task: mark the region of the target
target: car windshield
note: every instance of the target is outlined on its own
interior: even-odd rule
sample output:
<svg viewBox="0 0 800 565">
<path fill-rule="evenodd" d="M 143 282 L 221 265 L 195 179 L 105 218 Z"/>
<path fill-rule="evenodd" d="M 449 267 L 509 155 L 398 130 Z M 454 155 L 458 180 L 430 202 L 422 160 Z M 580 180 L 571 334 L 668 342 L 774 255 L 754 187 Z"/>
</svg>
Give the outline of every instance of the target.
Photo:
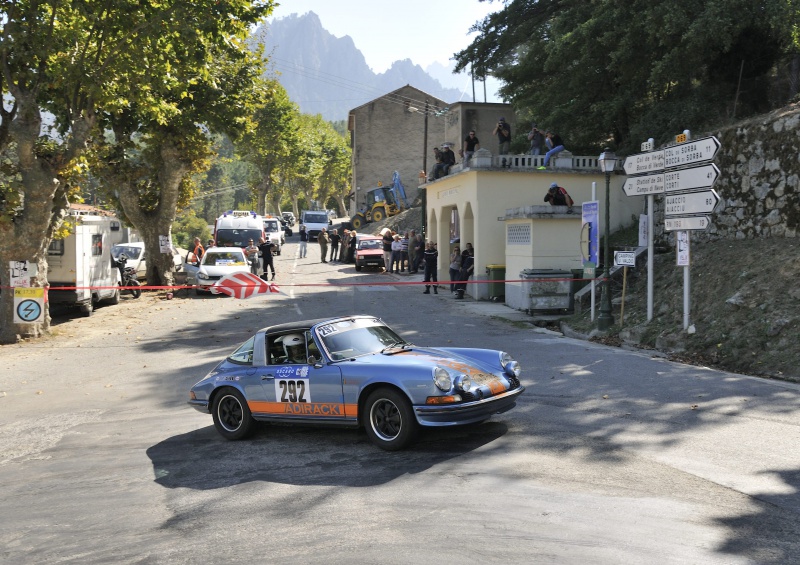
<svg viewBox="0 0 800 565">
<path fill-rule="evenodd" d="M 382 240 L 374 239 L 367 240 L 360 240 L 358 248 L 362 250 L 369 249 L 377 249 L 382 248 Z"/>
<path fill-rule="evenodd" d="M 321 223 L 328 224 L 328 215 L 323 212 L 318 213 L 306 213 L 304 216 L 304 223 Z"/>
<path fill-rule="evenodd" d="M 380 352 L 388 347 L 409 345 L 391 329 L 376 319 L 348 319 L 322 325 L 317 327 L 317 333 L 332 360 L 336 361 Z"/>
<path fill-rule="evenodd" d="M 278 221 L 276 220 L 268 220 L 264 222 L 265 230 L 268 232 L 278 232 L 279 230 Z"/>
<path fill-rule="evenodd" d="M 254 242 L 258 242 L 262 236 L 261 230 L 257 229 L 219 229 L 216 233 L 216 245 L 220 247 L 247 247 L 251 238 Z"/>
<path fill-rule="evenodd" d="M 112 247 L 111 254 L 116 260 L 123 253 L 130 259 L 138 259 L 140 255 L 144 248 L 133 246 L 128 246 L 116 245 Z"/>
<path fill-rule="evenodd" d="M 203 265 L 220 266 L 240 266 L 245 265 L 245 259 L 243 253 L 240 251 L 228 251 L 224 252 L 214 251 L 208 251 L 203 258 Z"/>
</svg>

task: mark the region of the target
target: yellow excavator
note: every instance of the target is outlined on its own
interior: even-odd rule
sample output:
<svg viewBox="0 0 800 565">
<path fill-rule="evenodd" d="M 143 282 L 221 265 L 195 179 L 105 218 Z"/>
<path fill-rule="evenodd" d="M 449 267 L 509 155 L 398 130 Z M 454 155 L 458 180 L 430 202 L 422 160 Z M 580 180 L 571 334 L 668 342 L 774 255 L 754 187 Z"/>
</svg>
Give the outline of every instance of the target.
<svg viewBox="0 0 800 565">
<path fill-rule="evenodd" d="M 394 170 L 392 186 L 388 187 L 379 183 L 378 187 L 369 190 L 365 193 L 366 203 L 350 220 L 352 228 L 359 231 L 366 223 L 377 222 L 395 215 L 409 207 L 404 188 L 398 172 Z"/>
</svg>

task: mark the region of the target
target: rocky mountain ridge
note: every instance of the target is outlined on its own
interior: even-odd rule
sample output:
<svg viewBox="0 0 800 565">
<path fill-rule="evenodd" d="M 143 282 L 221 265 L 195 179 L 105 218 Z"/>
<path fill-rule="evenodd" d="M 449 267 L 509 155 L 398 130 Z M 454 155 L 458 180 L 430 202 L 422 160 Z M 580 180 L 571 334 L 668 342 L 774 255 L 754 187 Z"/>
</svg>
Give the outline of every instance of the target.
<svg viewBox="0 0 800 565">
<path fill-rule="evenodd" d="M 405 85 L 410 84 L 442 100 L 455 101 L 462 95 L 458 89 L 442 87 L 441 83 L 409 59 L 398 60 L 384 73 L 375 74 L 367 64 L 366 60 L 349 35 L 338 38 L 324 29 L 317 14 L 310 12 L 303 15 L 294 14 L 273 21 L 258 28 L 253 35 L 254 40 L 263 43 L 265 56 L 269 57 L 272 69 L 279 73 L 278 80 L 303 113 L 320 114 L 328 121 L 345 120 L 350 110 Z"/>
</svg>

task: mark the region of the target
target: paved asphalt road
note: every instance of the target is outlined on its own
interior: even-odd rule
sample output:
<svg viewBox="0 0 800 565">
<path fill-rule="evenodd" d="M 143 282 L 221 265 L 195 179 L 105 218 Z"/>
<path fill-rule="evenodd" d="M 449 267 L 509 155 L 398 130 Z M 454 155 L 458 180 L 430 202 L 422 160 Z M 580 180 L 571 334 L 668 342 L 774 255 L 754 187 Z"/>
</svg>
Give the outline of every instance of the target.
<svg viewBox="0 0 800 565">
<path fill-rule="evenodd" d="M 53 338 L 0 348 L 0 563 L 413 563 L 786 564 L 800 561 L 800 386 L 672 363 L 650 355 L 575 340 L 530 326 L 505 307 L 454 300 L 446 290 L 439 295 L 421 295 L 420 277 L 356 273 L 351 266 L 318 263 L 318 249 L 311 244 L 308 259 L 296 260 L 296 236 L 276 260 L 283 295 L 241 301 L 224 297 L 180 296 L 168 301 L 153 295 L 96 310 L 92 318 L 58 317 Z M 412 343 L 506 349 L 522 363 L 525 392 L 515 409 L 478 426 L 428 431 L 408 451 L 387 454 L 370 445 L 363 431 L 263 425 L 248 442 L 225 442 L 214 430 L 210 418 L 186 406 L 188 388 L 257 328 L 294 319 L 366 312 L 380 316 Z M 353 282 L 392 283 L 384 286 L 350 286 Z"/>
</svg>

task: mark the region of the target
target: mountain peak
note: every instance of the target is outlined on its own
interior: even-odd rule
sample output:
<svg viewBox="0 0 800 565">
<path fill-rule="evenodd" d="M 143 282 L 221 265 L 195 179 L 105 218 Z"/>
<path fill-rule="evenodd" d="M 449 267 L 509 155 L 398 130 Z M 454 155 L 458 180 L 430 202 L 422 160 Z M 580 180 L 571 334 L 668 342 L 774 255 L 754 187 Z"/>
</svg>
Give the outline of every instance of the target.
<svg viewBox="0 0 800 565">
<path fill-rule="evenodd" d="M 337 37 L 325 30 L 317 13 L 310 11 L 302 15 L 291 14 L 261 26 L 254 34 L 264 45 L 274 67 L 280 74 L 278 79 L 292 100 L 298 104 L 302 112 L 321 115 L 327 120 L 345 120 L 349 110 L 403 86 L 409 84 L 443 100 L 457 100 L 460 94 L 458 89 L 442 87 L 441 83 L 408 58 L 395 61 L 386 72 L 377 74 L 370 69 L 363 55 L 350 36 Z"/>
</svg>

